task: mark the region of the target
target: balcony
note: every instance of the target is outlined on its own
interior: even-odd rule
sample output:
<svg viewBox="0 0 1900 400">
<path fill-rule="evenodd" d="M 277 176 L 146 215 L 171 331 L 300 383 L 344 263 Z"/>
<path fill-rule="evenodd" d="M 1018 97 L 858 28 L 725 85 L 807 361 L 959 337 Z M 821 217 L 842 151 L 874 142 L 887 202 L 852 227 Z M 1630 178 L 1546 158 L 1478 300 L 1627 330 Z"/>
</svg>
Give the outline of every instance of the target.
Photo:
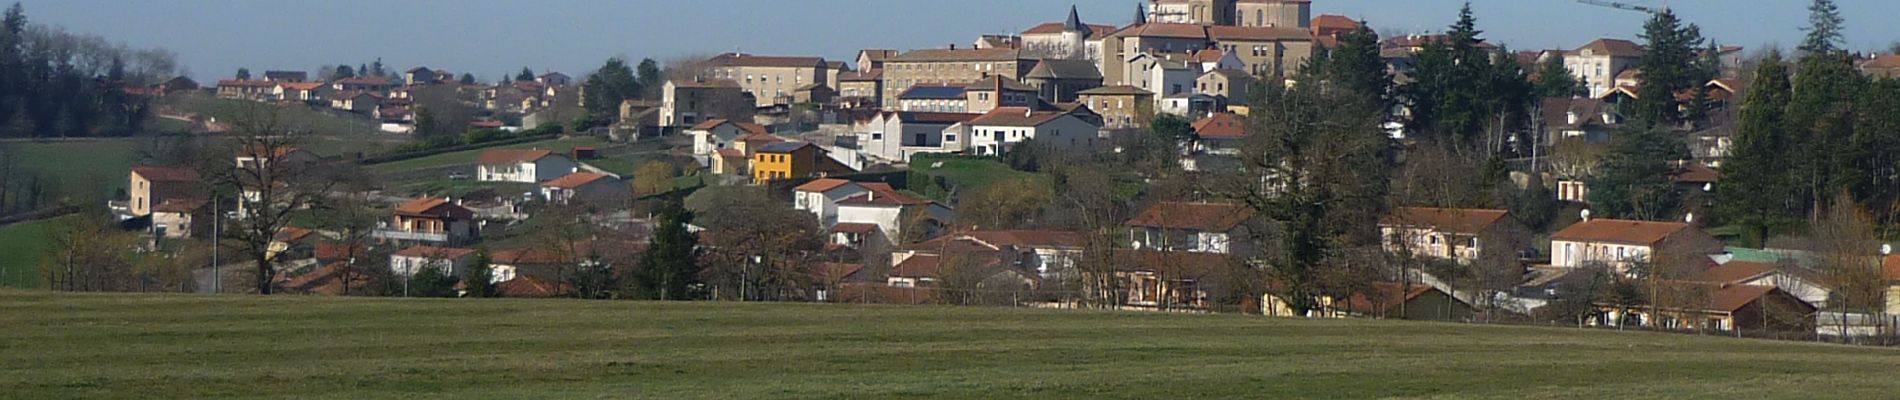
<svg viewBox="0 0 1900 400">
<path fill-rule="evenodd" d="M 448 233 L 417 231 L 410 231 L 388 228 L 380 228 L 373 232 L 374 237 L 391 240 L 404 241 L 416 241 L 436 243 L 448 243 L 450 239 Z"/>
</svg>

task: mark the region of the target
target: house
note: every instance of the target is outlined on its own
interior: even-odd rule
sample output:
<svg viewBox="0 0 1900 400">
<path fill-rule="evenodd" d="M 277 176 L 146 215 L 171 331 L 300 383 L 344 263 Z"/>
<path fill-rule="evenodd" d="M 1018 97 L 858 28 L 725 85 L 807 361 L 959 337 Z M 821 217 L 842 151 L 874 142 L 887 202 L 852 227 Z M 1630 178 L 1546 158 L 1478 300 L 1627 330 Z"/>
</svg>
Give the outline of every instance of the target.
<svg viewBox="0 0 1900 400">
<path fill-rule="evenodd" d="M 735 81 L 744 92 L 753 94 L 757 107 L 791 103 L 786 101 L 797 88 L 810 84 L 829 84 L 835 74 L 822 57 L 797 56 L 766 56 L 741 53 L 725 53 L 713 57 L 701 63 L 705 70 L 704 78 Z"/>
<path fill-rule="evenodd" d="M 1865 75 L 1875 78 L 1895 78 L 1900 77 L 1900 54 L 1888 54 L 1874 57 L 1874 58 L 1859 63 L 1858 68 Z"/>
<path fill-rule="evenodd" d="M 953 46 L 947 49 L 920 49 L 887 58 L 883 69 L 884 83 L 881 109 L 901 109 L 898 100 L 901 94 L 918 85 L 963 85 L 992 76 L 999 76 L 1012 81 L 1020 81 L 1035 65 L 1037 61 L 1030 53 L 1018 48 L 959 49 Z"/>
<path fill-rule="evenodd" d="M 264 80 L 275 82 L 304 82 L 308 80 L 308 73 L 304 71 L 284 71 L 270 70 L 263 73 Z"/>
<path fill-rule="evenodd" d="M 795 89 L 791 94 L 791 104 L 810 104 L 814 105 L 831 103 L 837 96 L 837 91 L 825 84 L 819 83 L 810 83 Z"/>
<path fill-rule="evenodd" d="M 1235 203 L 1186 202 L 1161 202 L 1149 206 L 1136 216 L 1125 223 L 1129 228 L 1136 249 L 1151 249 L 1156 251 L 1224 254 L 1243 253 L 1235 241 L 1245 236 L 1250 229 L 1247 224 L 1257 215 L 1257 211 L 1245 205 Z"/>
<path fill-rule="evenodd" d="M 744 121 L 751 120 L 755 107 L 754 100 L 737 82 L 727 79 L 713 80 L 669 80 L 663 88 L 660 116 L 660 123 L 662 127 L 685 126 L 692 126 L 709 119 L 716 118 Z"/>
<path fill-rule="evenodd" d="M 162 95 L 169 95 L 177 92 L 186 91 L 195 91 L 200 89 L 200 84 L 186 76 L 178 76 L 152 86 L 156 92 Z"/>
<path fill-rule="evenodd" d="M 185 238 L 207 236 L 214 218 L 209 201 L 201 199 L 179 198 L 164 200 L 150 208 L 152 231 L 155 237 L 176 238 Z"/>
<path fill-rule="evenodd" d="M 961 85 L 916 85 L 897 95 L 899 111 L 914 112 L 968 113 L 970 96 L 967 86 Z"/>
<path fill-rule="evenodd" d="M 201 200 L 207 197 L 207 188 L 196 171 L 188 168 L 140 165 L 130 168 L 128 188 L 129 201 L 128 208 L 133 217 L 142 217 L 153 214 L 152 208 L 168 200 Z"/>
<path fill-rule="evenodd" d="M 339 79 L 331 82 L 331 89 L 340 92 L 366 92 L 381 93 L 386 92 L 394 88 L 397 85 L 388 78 L 383 77 L 359 75 L 347 78 Z"/>
<path fill-rule="evenodd" d="M 1553 233 L 1551 239 L 1552 265 L 1567 268 L 1578 268 L 1594 263 L 1604 263 L 1619 272 L 1627 272 L 1634 263 L 1688 263 L 1695 259 L 1723 252 L 1721 242 L 1688 223 L 1607 219 L 1586 219 Z"/>
<path fill-rule="evenodd" d="M 1189 52 L 1189 58 L 1190 66 L 1196 67 L 1195 69 L 1202 74 L 1218 70 L 1242 71 L 1245 67 L 1236 54 L 1220 49 L 1211 48 Z"/>
<path fill-rule="evenodd" d="M 1120 85 L 1102 87 L 1078 92 L 1078 101 L 1103 117 L 1106 129 L 1130 129 L 1146 127 L 1154 115 L 1155 98 L 1153 93 L 1133 86 Z"/>
<path fill-rule="evenodd" d="M 918 153 L 953 153 L 965 151 L 969 137 L 966 123 L 982 114 L 923 112 L 878 112 L 868 119 L 854 124 L 858 148 L 862 154 L 881 160 L 907 163 L 911 156 Z"/>
<path fill-rule="evenodd" d="M 1187 171 L 1229 171 L 1239 167 L 1242 143 L 1247 136 L 1244 118 L 1236 114 L 1224 113 L 1214 113 L 1191 124 L 1193 136 L 1180 161 L 1183 169 Z"/>
<path fill-rule="evenodd" d="M 371 113 L 381 105 L 385 97 L 378 92 L 364 91 L 338 91 L 328 100 L 331 108 L 353 112 L 367 114 Z"/>
<path fill-rule="evenodd" d="M 893 259 L 894 264 L 886 280 L 886 285 L 901 288 L 934 287 L 947 280 L 973 280 L 975 290 L 1003 292 L 1017 291 L 1026 292 L 1035 289 L 1037 281 L 1031 274 L 1006 264 L 997 253 L 975 249 L 966 251 L 961 250 L 948 254 L 915 254 Z"/>
<path fill-rule="evenodd" d="M 1540 123 L 1542 123 L 1545 137 L 1544 143 L 1555 143 L 1562 140 L 1574 139 L 1583 140 L 1589 143 L 1608 143 L 1613 132 L 1620 129 L 1623 119 L 1613 106 L 1600 99 L 1588 98 L 1544 98 L 1542 102 Z"/>
<path fill-rule="evenodd" d="M 272 240 L 266 245 L 266 258 L 275 261 L 299 260 L 313 258 L 315 248 L 322 236 L 309 229 L 291 226 L 285 226 L 272 235 Z"/>
<path fill-rule="evenodd" d="M 1667 282 L 1662 290 L 1672 294 L 1671 299 L 1660 304 L 1654 301 L 1633 307 L 1605 302 L 1596 304 L 1601 312 L 1599 317 L 1588 322 L 1594 325 L 1645 327 L 1662 330 L 1734 332 L 1768 332 L 1812 334 L 1815 330 L 1816 307 L 1775 286 L 1747 285 L 1731 285 L 1695 282 Z"/>
<path fill-rule="evenodd" d="M 1195 93 L 1212 96 L 1218 99 L 1218 104 L 1223 106 L 1233 104 L 1247 104 L 1250 100 L 1250 88 L 1260 80 L 1239 70 L 1227 69 L 1215 69 L 1202 74 L 1195 80 Z"/>
<path fill-rule="evenodd" d="M 369 275 L 351 268 L 347 262 L 338 261 L 325 264 L 306 273 L 292 276 L 281 271 L 272 284 L 282 293 L 331 296 L 338 296 L 366 289 L 371 281 Z"/>
<path fill-rule="evenodd" d="M 423 245 L 416 245 L 405 248 L 390 255 L 389 266 L 392 272 L 399 276 L 412 276 L 426 268 L 436 269 L 444 276 L 460 277 L 465 275 L 470 264 L 474 260 L 476 251 L 472 249 Z"/>
<path fill-rule="evenodd" d="M 1510 260 L 1515 260 L 1525 244 L 1522 239 L 1532 236 L 1530 229 L 1519 222 L 1507 210 L 1412 207 L 1398 207 L 1380 220 L 1379 227 L 1385 252 L 1454 261 L 1463 264 L 1479 260 L 1488 251 Z"/>
<path fill-rule="evenodd" d="M 433 84 L 438 82 L 436 72 L 426 67 L 419 66 L 405 71 L 403 75 L 404 80 L 407 84 L 412 86 Z"/>
<path fill-rule="evenodd" d="M 787 141 L 768 144 L 760 147 L 754 152 L 750 167 L 754 182 L 762 183 L 771 181 L 856 172 L 826 155 L 825 150 L 809 142 L 797 141 Z"/>
<path fill-rule="evenodd" d="M 1592 41 L 1583 46 L 1564 54 L 1564 61 L 1569 71 L 1589 88 L 1587 97 L 1600 98 L 1619 86 L 1616 77 L 1639 62 L 1645 51 L 1641 45 L 1627 40 L 1602 38 Z"/>
<path fill-rule="evenodd" d="M 977 155 L 1001 155 L 1017 144 L 1033 139 L 1039 144 L 1062 149 L 1087 149 L 1097 145 L 1102 139 L 1100 127 L 1069 113 L 1060 111 L 1039 111 L 1023 107 L 1001 107 L 963 123 L 970 129 L 969 153 Z"/>
<path fill-rule="evenodd" d="M 1139 53 L 1127 60 L 1125 82 L 1161 97 L 1193 92 L 1196 78 L 1203 72 L 1199 70 L 1199 64 L 1193 61 L 1190 55 L 1183 53 Z"/>
<path fill-rule="evenodd" d="M 1158 110 L 1163 113 L 1189 118 L 1200 115 L 1207 115 L 1223 107 L 1220 100 L 1214 96 L 1198 93 L 1179 93 L 1164 97 Z"/>
<path fill-rule="evenodd" d="M 821 225 L 830 226 L 836 222 L 837 216 L 837 202 L 869 190 L 860 184 L 843 179 L 829 178 L 821 178 L 796 186 L 793 190 L 794 209 L 812 212 Z"/>
<path fill-rule="evenodd" d="M 738 122 L 722 118 L 713 118 L 700 123 L 689 128 L 686 132 L 693 137 L 693 154 L 697 157 L 709 157 L 717 150 L 733 146 L 733 141 L 742 136 L 753 134 L 769 134 L 767 128 L 761 125 L 747 122 Z"/>
<path fill-rule="evenodd" d="M 391 220 L 372 234 L 376 237 L 403 242 L 415 242 L 452 245 L 471 243 L 479 240 L 479 227 L 474 220 L 474 212 L 446 198 L 424 197 L 406 202 L 396 207 Z"/>
<path fill-rule="evenodd" d="M 245 148 L 239 149 L 235 157 L 235 165 L 239 168 L 269 168 L 270 164 L 281 163 L 290 166 L 307 166 L 321 162 L 321 156 L 309 151 L 294 147 L 280 146 L 266 150 L 261 146 L 246 146 Z"/>
<path fill-rule="evenodd" d="M 865 104 L 869 104 L 871 108 L 875 108 L 882 104 L 883 86 L 883 69 L 867 69 L 863 70 L 843 73 L 839 75 L 837 87 L 838 96 L 844 99 L 859 99 Z"/>
<path fill-rule="evenodd" d="M 572 78 L 568 75 L 558 72 L 548 72 L 540 75 L 535 78 L 535 82 L 541 83 L 546 86 L 568 86 L 572 84 Z"/>
<path fill-rule="evenodd" d="M 915 233 L 914 237 L 931 237 L 954 218 L 952 210 L 935 202 L 900 193 L 887 184 L 877 183 L 859 183 L 867 191 L 846 197 L 836 202 L 836 220 L 827 227 L 834 244 L 860 246 L 873 243 L 883 245 L 899 244 L 905 232 Z M 841 231 L 846 235 L 835 235 Z"/>
<path fill-rule="evenodd" d="M 1206 309 L 1209 305 L 1209 295 L 1202 283 L 1207 277 L 1233 261 L 1222 254 L 1163 251 L 1154 249 L 1115 249 L 1114 277 L 1115 285 L 1111 288 L 1094 287 L 1090 290 L 1100 293 L 1105 291 L 1122 306 L 1140 309 Z M 1098 281 L 1091 276 L 1089 282 Z"/>
<path fill-rule="evenodd" d="M 587 204 L 608 207 L 625 206 L 631 199 L 631 186 L 617 177 L 600 173 L 582 171 L 568 174 L 541 184 L 541 194 L 546 201 L 553 204 Z"/>
<path fill-rule="evenodd" d="M 996 76 L 991 76 L 966 85 L 964 89 L 966 98 L 964 110 L 956 112 L 985 113 L 1000 107 L 1034 107 L 1039 104 L 1038 89 L 1034 87 Z"/>
<path fill-rule="evenodd" d="M 217 84 L 217 97 L 221 98 L 257 101 L 276 101 L 273 95 L 278 83 L 264 80 L 220 80 Z"/>
<path fill-rule="evenodd" d="M 1364 27 L 1363 23 L 1346 16 L 1329 14 L 1312 17 L 1309 27 L 1316 37 L 1338 39 L 1348 33 Z"/>
<path fill-rule="evenodd" d="M 1816 272 L 1793 263 L 1774 263 L 1734 260 L 1732 256 L 1712 256 L 1715 265 L 1688 279 L 1688 281 L 1725 285 L 1741 285 L 1774 286 L 1818 308 L 1825 307 L 1833 289 L 1827 279 Z"/>
<path fill-rule="evenodd" d="M 1092 63 L 1100 59 L 1102 40 L 1117 30 L 1115 26 L 1083 23 L 1076 9 L 1072 5 L 1068 18 L 1060 22 L 1050 22 L 1037 25 L 1019 33 L 1020 46 L 1029 56 L 1050 59 L 1085 61 Z"/>
<path fill-rule="evenodd" d="M 596 239 L 540 245 L 524 248 L 495 251 L 492 255 L 490 266 L 492 281 L 496 283 L 496 291 L 502 297 L 543 298 L 565 296 L 574 290 L 571 282 L 575 273 L 582 269 L 602 268 L 617 276 L 622 276 L 637 263 L 638 257 L 646 251 L 647 243 Z"/>
<path fill-rule="evenodd" d="M 1479 312 L 1476 307 L 1429 284 L 1399 284 L 1395 282 L 1374 282 L 1369 290 L 1341 298 L 1321 298 L 1319 313 L 1341 317 L 1404 318 L 1411 320 L 1466 320 Z M 1299 317 L 1285 300 L 1274 294 L 1265 294 L 1262 298 L 1262 314 L 1274 317 Z"/>
<path fill-rule="evenodd" d="M 576 171 L 580 165 L 569 157 L 544 149 L 498 149 L 483 152 L 477 159 L 477 180 L 487 182 L 510 182 L 533 183 L 548 181 Z"/>
<path fill-rule="evenodd" d="M 1034 277 L 1036 281 L 1055 281 L 1080 280 L 1079 272 L 1074 267 L 1089 239 L 1082 232 L 1039 230 L 973 230 L 949 233 L 927 241 L 903 246 L 891 255 L 893 262 L 898 263 L 916 256 L 941 257 L 945 254 L 984 257 L 1010 269 Z"/>
</svg>

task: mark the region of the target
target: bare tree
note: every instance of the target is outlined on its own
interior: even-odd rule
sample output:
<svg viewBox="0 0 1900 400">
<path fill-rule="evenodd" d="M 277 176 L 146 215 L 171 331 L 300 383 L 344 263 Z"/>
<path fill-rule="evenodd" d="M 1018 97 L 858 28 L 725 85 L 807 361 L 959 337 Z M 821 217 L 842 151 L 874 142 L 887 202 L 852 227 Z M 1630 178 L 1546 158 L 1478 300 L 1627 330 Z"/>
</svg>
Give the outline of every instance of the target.
<svg viewBox="0 0 1900 400">
<path fill-rule="evenodd" d="M 271 294 L 276 252 L 272 244 L 279 232 L 290 225 L 295 217 L 309 208 L 323 204 L 327 195 L 337 184 L 336 167 L 298 157 L 296 146 L 306 134 L 299 121 L 293 121 L 282 114 L 281 109 L 264 105 L 249 104 L 240 116 L 231 120 L 232 131 L 220 138 L 223 146 L 198 159 L 198 168 L 207 181 L 237 193 L 240 215 L 223 232 L 254 265 L 256 273 L 255 281 L 258 294 Z M 248 160 L 239 165 L 239 159 Z"/>
<path fill-rule="evenodd" d="M 1809 249 L 1821 257 L 1820 271 L 1835 287 L 1827 307 L 1840 314 L 1839 334 L 1844 338 L 1849 336 L 1848 313 L 1871 313 L 1885 309 L 1887 285 L 1881 274 L 1881 261 L 1876 251 L 1881 243 L 1875 233 L 1875 224 L 1871 215 L 1844 193 L 1835 199 L 1811 225 L 1809 237 Z"/>
<path fill-rule="evenodd" d="M 359 278 L 367 276 L 361 272 L 364 267 L 375 263 L 376 258 L 369 257 L 369 248 L 372 244 L 372 236 L 383 214 L 377 208 L 378 202 L 372 198 L 370 190 L 375 184 L 371 175 L 354 171 L 354 165 L 340 165 L 335 167 L 351 171 L 338 174 L 336 189 L 320 207 L 323 215 L 319 223 L 325 228 L 338 234 L 333 243 L 344 248 L 344 267 L 338 277 L 346 296 L 360 283 Z"/>
<path fill-rule="evenodd" d="M 47 254 L 42 258 L 41 269 L 48 288 L 64 291 L 125 291 L 132 287 L 133 265 L 129 256 L 139 240 L 138 234 L 117 231 L 101 219 L 81 217 L 70 219 L 55 230 Z"/>
</svg>

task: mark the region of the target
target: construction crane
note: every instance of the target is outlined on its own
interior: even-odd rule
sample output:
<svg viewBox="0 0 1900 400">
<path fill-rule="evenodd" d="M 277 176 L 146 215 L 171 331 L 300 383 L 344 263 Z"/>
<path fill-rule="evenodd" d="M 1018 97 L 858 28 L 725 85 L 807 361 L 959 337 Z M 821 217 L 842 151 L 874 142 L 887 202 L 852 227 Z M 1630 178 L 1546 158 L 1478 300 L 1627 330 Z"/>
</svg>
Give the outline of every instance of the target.
<svg viewBox="0 0 1900 400">
<path fill-rule="evenodd" d="M 1661 7 L 1655 7 L 1616 1 L 1600 0 L 1576 0 L 1577 2 L 1585 4 L 1626 10 L 1643 12 L 1653 14 L 1661 13 L 1668 10 L 1667 4 Z"/>
</svg>

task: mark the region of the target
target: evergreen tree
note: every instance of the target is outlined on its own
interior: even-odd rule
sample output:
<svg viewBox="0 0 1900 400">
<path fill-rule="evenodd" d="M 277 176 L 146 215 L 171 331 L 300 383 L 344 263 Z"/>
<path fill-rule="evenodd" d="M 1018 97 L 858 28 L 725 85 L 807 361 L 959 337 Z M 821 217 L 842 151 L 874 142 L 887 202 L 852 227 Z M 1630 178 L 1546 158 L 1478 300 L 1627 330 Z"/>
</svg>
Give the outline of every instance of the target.
<svg viewBox="0 0 1900 400">
<path fill-rule="evenodd" d="M 1703 64 L 1699 52 L 1706 43 L 1695 24 L 1685 25 L 1673 12 L 1666 9 L 1653 15 L 1645 24 L 1646 52 L 1637 64 L 1641 81 L 1637 96 L 1625 113 L 1636 125 L 1644 127 L 1650 126 L 1673 127 L 1685 119 L 1684 102 L 1677 100 L 1676 94 L 1685 90 L 1699 88 L 1714 76 L 1711 68 Z"/>
<path fill-rule="evenodd" d="M 636 66 L 637 77 L 636 81 L 643 90 L 640 98 L 647 99 L 657 99 L 659 96 L 659 92 L 664 85 L 664 77 L 663 72 L 655 60 L 649 58 L 645 58 Z"/>
<path fill-rule="evenodd" d="M 1838 194 L 1852 179 L 1843 173 L 1849 161 L 1844 155 L 1853 153 L 1849 141 L 1854 132 L 1853 97 L 1865 83 L 1865 78 L 1853 67 L 1846 54 L 1837 53 L 1828 55 L 1808 55 L 1803 57 L 1793 83 L 1792 95 L 1786 116 L 1798 161 L 1793 167 L 1793 186 L 1800 188 L 1795 197 L 1810 205 L 1810 212 L 1820 210 L 1826 201 Z"/>
<path fill-rule="evenodd" d="M 251 72 L 246 68 L 239 68 L 236 73 L 236 80 L 248 80 L 252 78 Z"/>
<path fill-rule="evenodd" d="M 1569 98 L 1584 95 L 1586 91 L 1582 82 L 1568 69 L 1562 52 L 1554 52 L 1539 65 L 1535 91 L 1540 98 Z"/>
<path fill-rule="evenodd" d="M 1789 188 L 1792 183 L 1788 172 L 1794 161 L 1789 159 L 1791 143 L 1785 113 L 1790 100 L 1791 83 L 1783 61 L 1778 53 L 1771 53 L 1757 68 L 1749 91 L 1741 106 L 1740 126 L 1734 137 L 1734 142 L 1721 170 L 1722 176 L 1716 192 L 1716 216 L 1728 223 L 1747 228 L 1758 246 L 1763 246 L 1771 231 L 1793 221 Z"/>
<path fill-rule="evenodd" d="M 524 67 L 516 74 L 515 79 L 517 81 L 531 81 L 535 80 L 536 76 L 534 72 L 530 68 Z"/>
<path fill-rule="evenodd" d="M 1844 170 L 1845 175 L 1852 177 L 1845 185 L 1857 201 L 1876 214 L 1881 222 L 1891 224 L 1895 222 L 1896 213 L 1895 208 L 1900 205 L 1900 113 L 1887 111 L 1900 109 L 1900 80 L 1885 79 L 1863 86 L 1856 99 L 1855 109 L 1875 111 L 1855 113 L 1857 117 L 1846 155 L 1850 163 Z"/>
<path fill-rule="evenodd" d="M 1343 88 L 1358 94 L 1374 107 L 1381 110 L 1389 108 L 1391 101 L 1392 78 L 1387 71 L 1387 65 L 1379 53 L 1379 39 L 1378 34 L 1363 25 L 1340 38 L 1339 45 L 1323 58 L 1315 57 L 1316 60 L 1325 60 L 1315 68 L 1304 71 L 1320 71 L 1321 77 L 1336 87 Z"/>
<path fill-rule="evenodd" d="M 1681 195 L 1671 178 L 1675 170 L 1675 162 L 1687 158 L 1687 148 L 1679 136 L 1662 129 L 1628 125 L 1618 136 L 1611 152 L 1601 162 L 1601 172 L 1587 181 L 1589 202 L 1595 209 L 1595 214 L 1603 217 L 1648 220 L 1657 220 L 1671 217 L 1680 204 Z"/>
<path fill-rule="evenodd" d="M 610 119 L 617 114 L 621 101 L 638 98 L 642 89 L 630 67 L 624 60 L 616 57 L 608 59 L 602 67 L 589 76 L 584 85 L 584 98 L 587 110 L 594 119 Z"/>
<path fill-rule="evenodd" d="M 459 81 L 463 84 L 468 85 L 472 85 L 476 84 L 475 78 L 472 74 L 468 73 L 463 73 L 460 77 Z"/>
<path fill-rule="evenodd" d="M 1414 82 L 1406 87 L 1406 98 L 1411 103 L 1412 119 L 1408 127 L 1423 139 L 1461 150 L 1476 147 L 1487 120 L 1495 112 L 1489 107 L 1494 94 L 1490 93 L 1491 55 L 1478 48 L 1480 30 L 1476 30 L 1474 17 L 1468 3 L 1461 9 L 1459 20 L 1453 24 L 1444 41 L 1427 43 L 1416 56 L 1417 64 L 1413 72 Z"/>
<path fill-rule="evenodd" d="M 420 269 L 406 280 L 406 297 L 454 297 L 454 287 L 455 279 L 447 274 L 439 268 L 427 267 Z"/>
<path fill-rule="evenodd" d="M 690 290 L 699 283 L 696 249 L 698 237 L 686 229 L 687 224 L 693 215 L 676 202 L 669 202 L 662 212 L 659 225 L 654 228 L 649 247 L 642 256 L 635 281 L 640 298 L 664 300 L 681 300 L 697 298 Z"/>
<path fill-rule="evenodd" d="M 350 78 L 355 76 L 355 71 L 349 65 L 339 65 L 333 74 L 336 79 Z"/>
<path fill-rule="evenodd" d="M 382 77 L 387 76 L 387 72 L 383 63 L 379 57 L 374 60 L 370 66 L 370 71 L 374 72 L 366 74 L 371 75 L 378 77 Z"/>
<path fill-rule="evenodd" d="M 22 46 L 24 30 L 27 22 L 22 5 L 17 2 L 9 6 L 0 22 L 0 132 L 4 132 L 13 118 L 17 106 L 22 103 L 25 80 L 25 62 Z"/>
<path fill-rule="evenodd" d="M 1840 14 L 1838 9 L 1832 0 L 1814 0 L 1809 8 L 1810 14 L 1810 26 L 1805 29 L 1806 37 L 1798 49 L 1805 55 L 1830 54 L 1841 50 L 1841 45 L 1844 41 L 1844 19 Z"/>
<path fill-rule="evenodd" d="M 491 268 L 492 260 L 486 248 L 478 248 L 473 261 L 469 264 L 462 280 L 464 284 L 465 297 L 483 298 L 496 296 L 493 272 Z"/>
</svg>

